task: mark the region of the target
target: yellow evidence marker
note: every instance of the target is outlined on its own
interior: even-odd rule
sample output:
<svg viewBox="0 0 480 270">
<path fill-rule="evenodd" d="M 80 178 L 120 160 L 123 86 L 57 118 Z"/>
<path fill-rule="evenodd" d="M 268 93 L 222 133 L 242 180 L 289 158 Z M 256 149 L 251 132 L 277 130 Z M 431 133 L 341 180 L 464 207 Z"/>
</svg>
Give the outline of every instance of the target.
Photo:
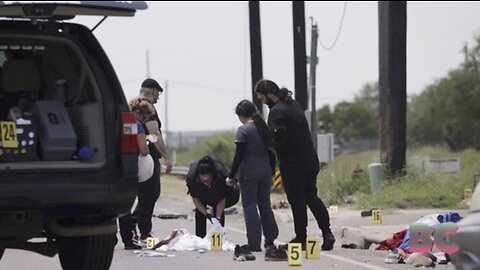
<svg viewBox="0 0 480 270">
<path fill-rule="evenodd" d="M 2 142 L 3 148 L 18 148 L 18 142 L 16 130 L 16 123 L 11 121 L 4 121 L 0 122 L 0 139 Z"/>
<path fill-rule="evenodd" d="M 380 210 L 376 209 L 374 210 L 372 210 L 373 225 L 374 224 L 382 224 L 382 218 Z"/>
<path fill-rule="evenodd" d="M 472 197 L 472 193 L 473 193 L 472 189 L 468 188 L 464 190 L 464 199 L 467 200 L 471 199 Z"/>
<path fill-rule="evenodd" d="M 306 258 L 309 259 L 320 259 L 319 239 L 320 238 L 307 238 L 306 241 Z"/>
<path fill-rule="evenodd" d="M 153 237 L 149 237 L 145 240 L 147 240 L 147 249 L 154 249 L 155 247 L 159 242 L 159 238 Z"/>
<path fill-rule="evenodd" d="M 338 206 L 336 205 L 331 205 L 329 208 L 330 215 L 331 214 L 337 214 L 338 212 Z"/>
<path fill-rule="evenodd" d="M 211 251 L 222 251 L 222 234 L 219 232 L 212 232 L 211 235 Z"/>
<path fill-rule="evenodd" d="M 288 246 L 287 254 L 288 258 L 288 265 L 291 266 L 301 266 L 302 262 L 301 257 L 302 250 L 301 243 L 289 243 Z"/>
</svg>

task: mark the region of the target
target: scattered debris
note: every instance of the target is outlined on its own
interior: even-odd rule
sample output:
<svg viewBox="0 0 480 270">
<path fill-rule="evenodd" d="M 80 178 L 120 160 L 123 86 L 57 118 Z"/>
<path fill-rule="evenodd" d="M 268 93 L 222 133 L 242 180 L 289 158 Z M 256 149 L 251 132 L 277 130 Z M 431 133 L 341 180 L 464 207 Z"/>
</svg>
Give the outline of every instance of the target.
<svg viewBox="0 0 480 270">
<path fill-rule="evenodd" d="M 371 209 L 366 211 L 362 211 L 361 213 L 361 217 L 365 217 L 372 216 L 372 212 L 375 210 L 378 210 L 378 208 L 373 208 Z"/>
<path fill-rule="evenodd" d="M 354 243 L 349 243 L 351 244 L 342 244 L 341 246 L 342 248 L 351 249 L 357 249 L 358 247 L 358 245 Z"/>
<path fill-rule="evenodd" d="M 283 201 L 279 201 L 272 204 L 272 209 L 286 209 L 290 208 L 290 207 L 289 203 L 285 200 L 281 200 Z"/>
<path fill-rule="evenodd" d="M 134 251 L 134 253 L 139 254 L 136 256 L 141 257 L 175 257 L 175 255 L 173 254 L 167 254 L 162 252 L 152 251 Z"/>
<path fill-rule="evenodd" d="M 236 207 L 230 207 L 232 208 L 228 208 L 224 210 L 224 214 L 227 215 L 233 215 L 238 213 L 238 211 Z"/>
<path fill-rule="evenodd" d="M 185 214 L 160 214 L 155 216 L 155 217 L 162 219 L 187 219 L 187 215 Z"/>
</svg>

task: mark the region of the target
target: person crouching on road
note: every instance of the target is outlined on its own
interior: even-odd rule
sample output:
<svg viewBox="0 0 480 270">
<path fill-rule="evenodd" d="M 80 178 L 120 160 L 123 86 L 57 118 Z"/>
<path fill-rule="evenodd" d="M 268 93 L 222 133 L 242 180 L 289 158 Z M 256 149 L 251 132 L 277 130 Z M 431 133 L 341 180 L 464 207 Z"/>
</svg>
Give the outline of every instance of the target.
<svg viewBox="0 0 480 270">
<path fill-rule="evenodd" d="M 239 198 L 239 191 L 232 188 L 227 188 L 225 181 L 228 174 L 226 167 L 220 161 L 216 160 L 209 156 L 204 156 L 198 161 L 191 164 L 187 175 L 186 184 L 188 188 L 188 192 L 192 198 L 195 208 L 195 228 L 196 236 L 204 238 L 206 234 L 206 220 L 212 221 L 212 219 L 217 219 L 223 227 L 225 223 L 224 209 L 232 206 L 238 202 Z M 213 213 L 207 212 L 207 204 L 213 208 Z"/>
</svg>

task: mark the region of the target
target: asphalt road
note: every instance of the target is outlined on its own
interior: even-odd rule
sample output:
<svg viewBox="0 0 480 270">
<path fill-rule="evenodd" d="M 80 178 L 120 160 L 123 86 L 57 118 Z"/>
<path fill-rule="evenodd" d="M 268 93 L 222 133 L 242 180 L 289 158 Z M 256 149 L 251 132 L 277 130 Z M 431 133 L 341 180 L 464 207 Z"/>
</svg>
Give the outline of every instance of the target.
<svg viewBox="0 0 480 270">
<path fill-rule="evenodd" d="M 386 210 L 382 214 L 382 224 L 373 224 L 371 217 L 361 218 L 360 211 L 341 206 L 331 217 L 332 228 L 337 239 L 334 250 L 326 252 L 320 251 L 320 259 L 312 260 L 306 260 L 304 251 L 301 266 L 294 267 L 305 269 L 372 269 L 376 270 L 387 269 L 410 269 L 415 267 L 408 264 L 385 264 L 386 252 L 363 249 L 348 249 L 340 248 L 341 244 L 359 243 L 366 239 L 386 239 L 426 214 L 441 213 L 446 210 L 431 209 L 402 211 L 403 210 Z M 268 262 L 264 260 L 264 252 L 254 253 L 256 260 L 243 262 L 233 260 L 233 251 L 209 251 L 205 253 L 194 251 L 170 251 L 165 253 L 174 256 L 170 257 L 141 257 L 133 251 L 125 251 L 121 241 L 116 247 L 111 269 L 125 270 L 138 269 L 238 269 L 261 270 L 274 268 L 278 270 L 291 268 L 287 262 Z M 174 229 L 183 228 L 194 234 L 194 227 L 193 204 L 190 197 L 169 196 L 169 191 L 164 189 L 155 209 L 155 214 L 184 214 L 188 215 L 187 219 L 153 219 L 154 225 L 153 232 L 155 236 L 161 239 L 166 238 Z M 27 251 L 7 249 L 0 263 L 0 270 L 7 269 L 26 269 L 47 270 L 62 269 L 57 256 L 50 258 Z M 237 204 L 238 214 L 226 215 L 226 238 L 233 243 L 246 244 L 245 227 L 241 207 Z M 281 242 L 286 242 L 293 237 L 293 223 L 291 217 L 290 209 L 276 209 L 275 213 L 280 232 L 277 244 Z M 317 237 L 321 238 L 321 234 L 310 212 L 308 237 Z M 455 269 L 452 264 L 447 265 L 437 265 L 436 270 Z M 460 211 L 462 215 L 466 211 Z"/>
</svg>

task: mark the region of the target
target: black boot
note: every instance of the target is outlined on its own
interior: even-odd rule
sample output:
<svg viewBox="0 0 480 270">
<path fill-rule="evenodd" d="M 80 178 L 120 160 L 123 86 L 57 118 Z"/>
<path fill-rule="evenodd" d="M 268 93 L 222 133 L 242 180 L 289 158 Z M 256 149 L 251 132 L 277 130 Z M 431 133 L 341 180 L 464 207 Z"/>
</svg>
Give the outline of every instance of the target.
<svg viewBox="0 0 480 270">
<path fill-rule="evenodd" d="M 336 240 L 333 234 L 333 233 L 330 232 L 323 235 L 323 243 L 321 247 L 321 250 L 324 251 L 332 250 L 333 248 L 333 246 Z"/>
</svg>

